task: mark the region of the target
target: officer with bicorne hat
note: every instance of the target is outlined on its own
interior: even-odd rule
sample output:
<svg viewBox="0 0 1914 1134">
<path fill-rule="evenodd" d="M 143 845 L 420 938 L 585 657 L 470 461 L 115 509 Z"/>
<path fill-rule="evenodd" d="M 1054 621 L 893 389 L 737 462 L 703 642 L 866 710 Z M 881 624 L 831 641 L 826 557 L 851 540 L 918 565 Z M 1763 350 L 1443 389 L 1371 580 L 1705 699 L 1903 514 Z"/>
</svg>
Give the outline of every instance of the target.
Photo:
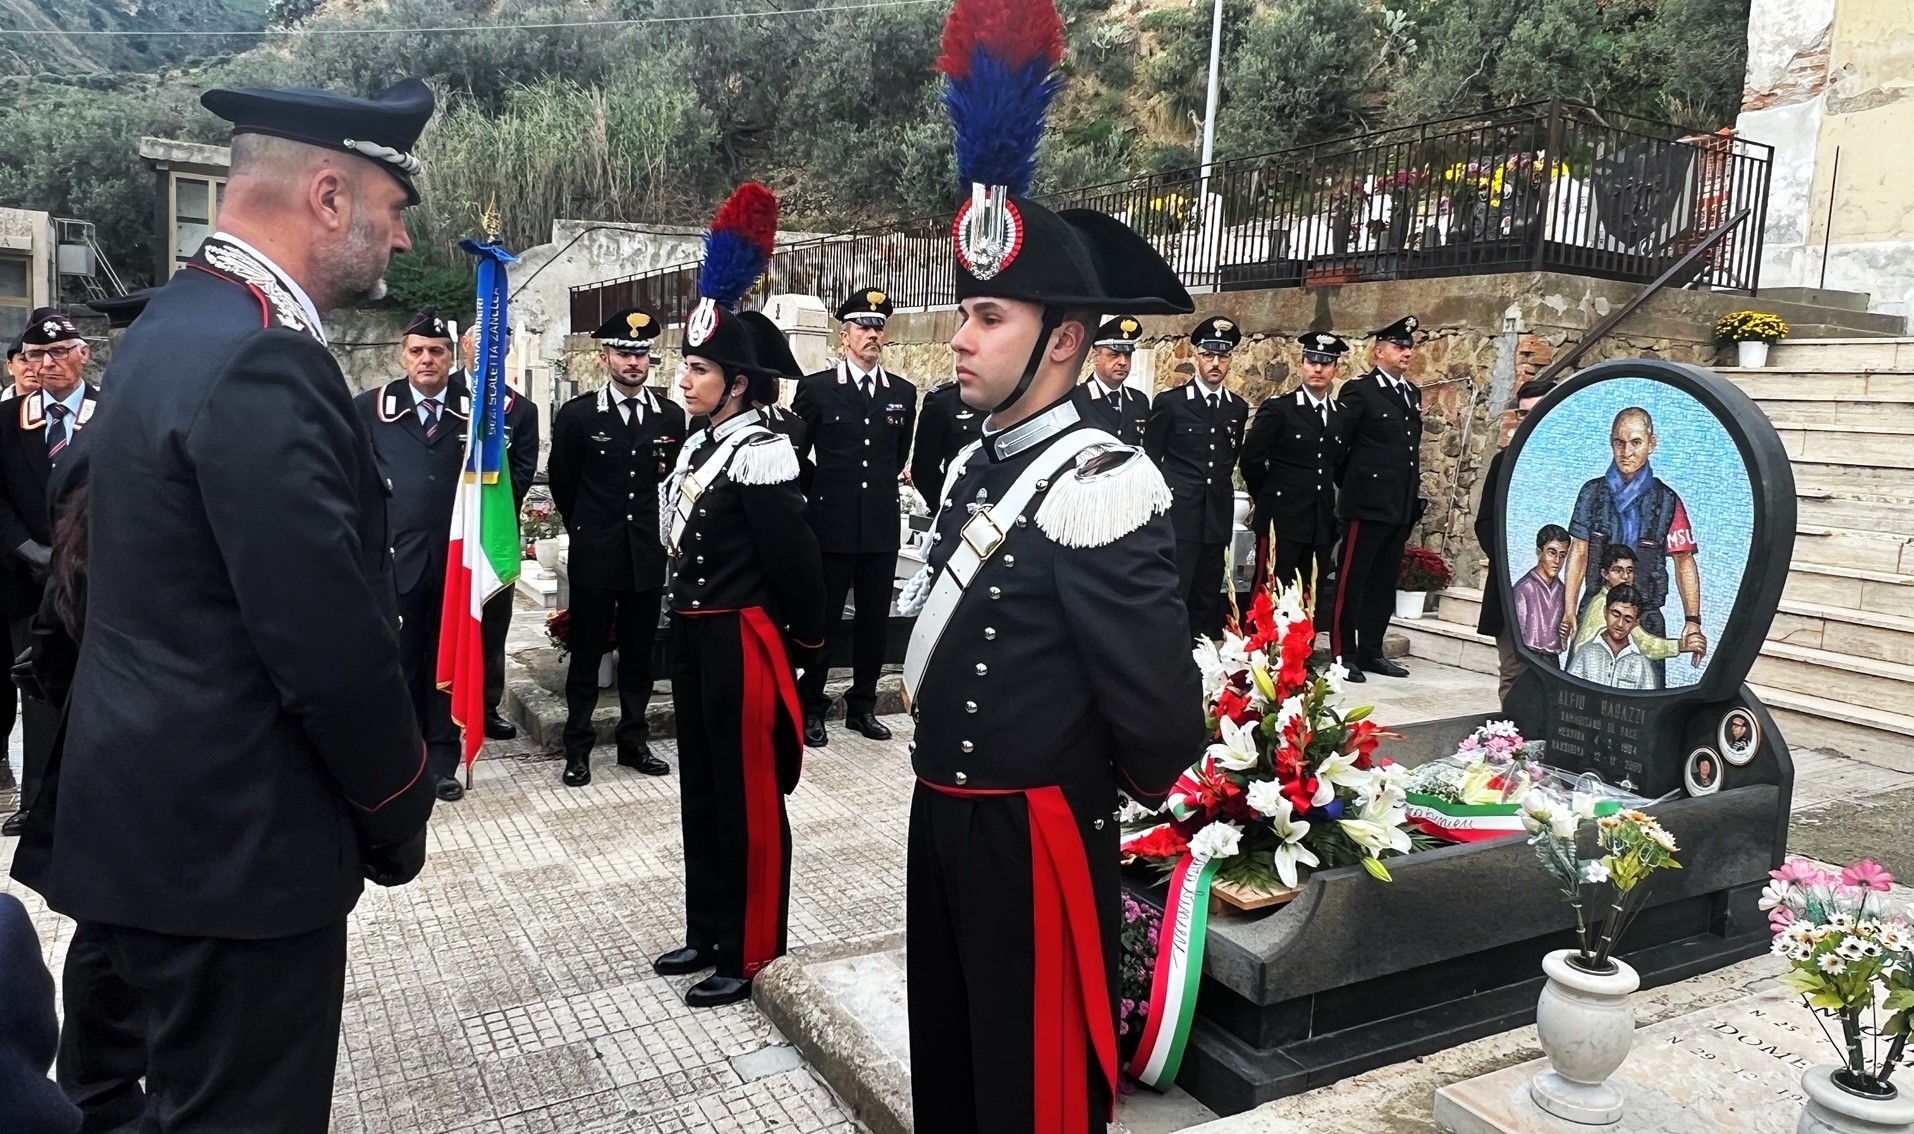
<svg viewBox="0 0 1914 1134">
<path fill-rule="evenodd" d="M 1161 470 L 1175 497 L 1170 511 L 1176 535 L 1176 563 L 1189 616 L 1191 636 L 1219 637 L 1223 625 L 1225 553 L 1233 533 L 1234 470 L 1248 419 L 1248 402 L 1226 387 L 1234 351 L 1243 339 L 1241 328 L 1231 319 L 1215 315 L 1199 323 L 1189 336 L 1195 351 L 1196 375 L 1180 389 L 1165 391 L 1154 400 L 1144 445 Z"/>
<path fill-rule="evenodd" d="M 1126 315 L 1108 320 L 1098 328 L 1090 353 L 1091 375 L 1077 387 L 1081 408 L 1087 419 L 1127 443 L 1135 445 L 1143 443 L 1152 407 L 1150 395 L 1128 385 L 1135 350 L 1142 335 L 1142 325 L 1137 317 Z"/>
<path fill-rule="evenodd" d="M 616 731 L 617 763 L 649 775 L 668 775 L 669 765 L 649 750 L 646 712 L 653 685 L 653 651 L 666 575 L 666 559 L 659 526 L 659 488 L 668 478 L 686 436 L 687 414 L 658 388 L 647 385 L 661 324 L 653 313 L 635 307 L 611 315 L 593 334 L 611 378 L 605 386 L 567 401 L 554 415 L 547 474 L 552 496 L 570 534 L 568 565 L 570 589 L 570 658 L 565 689 L 567 707 L 564 784 L 575 787 L 590 783 L 590 753 L 596 738 L 590 718 L 598 702 L 598 667 L 615 631 L 620 715 Z"/>
<path fill-rule="evenodd" d="M 1404 678 L 1410 671 L 1383 655 L 1383 640 L 1394 606 L 1394 594 L 1406 540 L 1425 507 L 1420 497 L 1421 393 L 1407 373 L 1415 354 L 1418 320 L 1411 314 L 1373 332 L 1372 369 L 1343 384 L 1336 401 L 1348 447 L 1337 500 L 1337 514 L 1342 522 L 1342 547 L 1337 590 L 1330 618 L 1332 651 L 1349 670 L 1349 680 L 1362 681 L 1364 672 Z"/>
<path fill-rule="evenodd" d="M 399 600 L 402 665 L 425 742 L 439 799 L 450 801 L 462 798 L 463 789 L 455 774 L 460 761 L 459 733 L 450 716 L 450 696 L 437 685 L 438 641 L 443 606 L 451 516 L 463 465 L 471 405 L 469 392 L 451 383 L 453 331 L 434 308 L 418 311 L 403 331 L 399 357 L 405 376 L 357 395 L 355 402 L 371 434 L 375 453 L 390 487 L 389 515 L 395 587 Z"/>
<path fill-rule="evenodd" d="M 1254 501 L 1254 527 L 1258 535 L 1256 587 L 1260 590 L 1270 572 L 1283 585 L 1299 582 L 1313 595 L 1322 596 L 1334 573 L 1333 551 L 1339 530 L 1334 499 L 1346 456 L 1341 417 L 1335 406 L 1335 387 L 1340 361 L 1349 348 L 1345 341 L 1329 332 L 1313 331 L 1298 337 L 1302 356 L 1301 383 L 1293 392 L 1272 396 L 1259 407 L 1249 427 L 1240 462 L 1244 482 Z"/>
<path fill-rule="evenodd" d="M 881 361 L 886 325 L 895 308 L 885 291 L 869 287 L 854 290 L 836 311 L 844 357 L 834 368 L 804 377 L 792 405 L 805 427 L 800 455 L 812 457 L 816 466 L 807 489 L 809 518 L 822 552 L 833 645 L 843 637 L 840 613 L 847 595 L 853 597 L 855 612 L 850 633 L 853 681 L 845 695 L 846 727 L 871 739 L 888 740 L 892 733 L 876 717 L 876 685 L 884 655 L 900 540 L 899 484 L 910 452 L 917 409 L 917 389 L 907 378 L 886 372 Z M 827 667 L 821 664 L 805 674 L 802 684 L 807 745 L 820 746 L 829 742 L 824 723 L 830 703 L 825 693 Z"/>
<path fill-rule="evenodd" d="M 93 1129 L 173 1128 L 286 1134 L 325 1131 L 332 1106 L 348 951 L 347 921 L 366 880 L 397 886 L 422 869 L 434 787 L 404 676 L 388 534 L 387 487 L 369 428 L 327 343 L 322 313 L 382 295 L 390 255 L 410 249 L 402 210 L 418 200 L 416 143 L 435 105 L 430 89 L 411 78 L 368 100 L 316 90 L 230 89 L 205 93 L 203 106 L 233 123 L 230 172 L 216 232 L 153 296 L 119 343 L 105 378 L 112 390 L 81 439 L 89 513 L 85 559 L 54 564 L 85 572 L 85 622 L 62 737 L 48 774 L 51 808 L 32 811 L 13 870 L 75 924 L 63 973 L 65 1016 L 57 1077 Z"/>
<path fill-rule="evenodd" d="M 957 457 L 937 505 L 927 567 L 907 585 L 899 608 L 916 617 L 904 678 L 917 720 L 911 758 L 917 778 L 908 839 L 907 975 L 914 1120 L 918 1134 L 1053 1134 L 1103 1130 L 1117 1099 L 1116 967 L 1120 927 L 1117 791 L 1156 800 L 1201 753 L 1206 739 L 1200 689 L 1175 569 L 1168 486 L 1146 455 L 1086 420 L 1075 388 L 1103 314 L 1183 314 L 1193 306 L 1182 284 L 1149 244 L 1117 220 L 1089 209 L 1052 211 L 1027 196 L 1035 154 L 987 144 L 1043 117 L 1043 105 L 1020 106 L 1006 123 L 984 89 L 1013 64 L 1026 69 L 1027 89 L 1053 94 L 1064 31 L 1050 0 L 1007 6 L 959 0 L 950 17 L 942 62 L 959 140 L 959 178 L 973 186 L 954 223 L 955 289 L 963 320 L 951 343 L 962 401 L 989 415 L 980 440 Z M 1054 49 L 1030 56 L 1031 42 Z"/>
</svg>

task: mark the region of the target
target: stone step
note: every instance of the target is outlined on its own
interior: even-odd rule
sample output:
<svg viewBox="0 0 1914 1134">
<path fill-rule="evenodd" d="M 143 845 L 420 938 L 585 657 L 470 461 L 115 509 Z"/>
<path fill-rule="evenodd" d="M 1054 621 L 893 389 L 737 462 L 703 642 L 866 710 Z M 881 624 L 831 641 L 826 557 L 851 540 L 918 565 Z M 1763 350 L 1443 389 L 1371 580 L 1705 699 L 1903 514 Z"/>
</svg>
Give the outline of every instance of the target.
<svg viewBox="0 0 1914 1134">
<path fill-rule="evenodd" d="M 1798 522 L 1793 564 L 1808 563 L 1886 573 L 1914 574 L 1914 537 L 1893 533 L 1818 526 Z"/>
<path fill-rule="evenodd" d="M 1437 617 L 1443 621 L 1473 629 L 1478 623 L 1484 592 L 1478 588 L 1451 587 L 1439 593 L 1438 598 Z"/>
<path fill-rule="evenodd" d="M 1846 704 L 1870 706 L 1889 712 L 1914 716 L 1914 666 L 1770 641 L 1765 643 L 1748 679 L 1753 683 L 1808 695 L 1836 699 Z"/>
<path fill-rule="evenodd" d="M 1914 500 L 1914 469 L 1874 466 L 1862 466 L 1803 461 L 1795 461 L 1790 464 L 1795 479 L 1797 496 L 1806 497 L 1893 501 Z"/>
<path fill-rule="evenodd" d="M 1784 588 L 1784 600 L 1850 610 L 1914 618 L 1914 576 L 1890 572 L 1879 572 L 1801 562 L 1798 553 Z"/>
<path fill-rule="evenodd" d="M 1847 368 L 1831 370 L 1761 368 L 1757 369 L 1719 368 L 1715 372 L 1730 379 L 1745 393 L 1759 401 L 1767 399 L 1785 399 L 1806 394 L 1860 399 L 1881 398 L 1903 398 L 1914 395 L 1914 373 L 1902 371 L 1876 371 Z"/>
<path fill-rule="evenodd" d="M 1879 370 L 1914 372 L 1914 337 L 1889 337 L 1879 338 L 1844 336 L 1821 339 L 1804 337 L 1785 339 L 1771 348 L 1768 361 L 1775 368 Z"/>
<path fill-rule="evenodd" d="M 1914 499 L 1865 499 L 1812 490 L 1798 492 L 1797 524 L 1820 529 L 1842 529 L 1890 534 L 1914 532 Z"/>
<path fill-rule="evenodd" d="M 1849 609 L 1783 598 L 1768 634 L 1768 641 L 1914 666 L 1914 618 Z"/>
<path fill-rule="evenodd" d="M 1829 425 L 1776 420 L 1773 424 L 1792 460 L 1849 465 L 1875 466 L 1914 469 L 1914 428 L 1898 428 L 1886 425 Z"/>
<path fill-rule="evenodd" d="M 1762 289 L 1759 298 L 1770 303 L 1789 303 L 1847 311 L 1868 312 L 1871 297 L 1868 293 L 1864 293 L 1805 287 L 1776 287 Z"/>
<path fill-rule="evenodd" d="M 1914 716 L 1750 682 L 1750 687 L 1769 709 L 1787 742 L 1796 748 L 1809 747 L 1902 772 L 1914 773 Z"/>
<path fill-rule="evenodd" d="M 1842 426 L 1863 428 L 1869 431 L 1914 431 L 1914 392 L 1890 395 L 1847 395 L 1798 391 L 1786 397 L 1757 397 L 1757 403 L 1772 421 L 1811 426 Z"/>
<path fill-rule="evenodd" d="M 1493 638 L 1475 633 L 1472 622 L 1465 626 L 1428 616 L 1421 619 L 1391 618 L 1392 632 L 1402 634 L 1408 641 L 1408 655 L 1413 658 L 1422 658 L 1477 673 L 1494 674 L 1499 671 L 1499 660 Z"/>
</svg>

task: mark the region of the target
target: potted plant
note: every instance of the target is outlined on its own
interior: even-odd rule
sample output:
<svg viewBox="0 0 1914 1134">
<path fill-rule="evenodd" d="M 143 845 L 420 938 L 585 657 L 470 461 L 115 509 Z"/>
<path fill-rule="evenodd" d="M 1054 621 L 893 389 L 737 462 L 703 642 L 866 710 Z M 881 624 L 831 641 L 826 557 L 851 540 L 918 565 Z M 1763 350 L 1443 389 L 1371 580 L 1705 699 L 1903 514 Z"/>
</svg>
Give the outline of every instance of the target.
<svg viewBox="0 0 1914 1134">
<path fill-rule="evenodd" d="M 521 536 L 533 550 L 533 555 L 541 568 L 541 578 L 555 578 L 560 551 L 560 537 L 563 532 L 563 525 L 553 503 L 548 499 L 541 499 L 528 496 L 522 506 L 519 518 Z"/>
<path fill-rule="evenodd" d="M 1431 549 L 1419 547 L 1405 548 L 1399 571 L 1396 605 L 1396 616 L 1407 619 L 1420 619 L 1427 607 L 1430 594 L 1448 587 L 1453 580 L 1453 571 L 1441 554 Z"/>
<path fill-rule="evenodd" d="M 1914 1129 L 1914 1097 L 1902 1097 L 1890 1077 L 1905 1058 L 1910 1030 L 1914 1025 L 1914 928 L 1902 912 L 1889 912 L 1886 899 L 1895 879 L 1887 870 L 1869 859 L 1859 860 L 1835 874 L 1805 859 L 1791 859 L 1775 872 L 1760 901 L 1776 937 L 1770 950 L 1792 966 L 1780 983 L 1802 995 L 1805 1007 L 1823 1019 L 1822 1029 L 1839 1058 L 1837 1065 L 1815 1067 L 1804 1074 L 1805 1109 L 1797 1129 L 1804 1134 L 1903 1134 Z M 1838 1039 L 1826 1022 L 1839 1023 Z"/>
<path fill-rule="evenodd" d="M 1738 365 L 1743 368 L 1761 368 L 1766 366 L 1769 347 L 1789 333 L 1788 325 L 1779 316 L 1748 310 L 1730 312 L 1717 322 L 1715 332 L 1718 339 L 1737 344 Z"/>
<path fill-rule="evenodd" d="M 1537 1003 L 1537 1035 L 1551 1065 L 1532 1080 L 1529 1095 L 1542 1110 L 1583 1125 L 1618 1122 L 1622 1112 L 1622 1096 L 1605 1081 L 1621 1065 L 1633 1043 L 1634 1015 L 1630 995 L 1640 986 L 1637 972 L 1612 954 L 1645 902 L 1648 881 L 1660 869 L 1679 869 L 1674 838 L 1645 812 L 1631 809 L 1596 818 L 1600 800 L 1590 793 L 1535 789 L 1523 796 L 1522 812 L 1539 860 L 1560 886 L 1576 915 L 1578 948 L 1551 951 L 1542 962 L 1547 981 Z M 1611 892 L 1608 913 L 1598 928 L 1586 912 L 1588 888 L 1604 886 Z M 1581 853 L 1592 827 L 1595 854 L 1585 857 Z"/>
</svg>

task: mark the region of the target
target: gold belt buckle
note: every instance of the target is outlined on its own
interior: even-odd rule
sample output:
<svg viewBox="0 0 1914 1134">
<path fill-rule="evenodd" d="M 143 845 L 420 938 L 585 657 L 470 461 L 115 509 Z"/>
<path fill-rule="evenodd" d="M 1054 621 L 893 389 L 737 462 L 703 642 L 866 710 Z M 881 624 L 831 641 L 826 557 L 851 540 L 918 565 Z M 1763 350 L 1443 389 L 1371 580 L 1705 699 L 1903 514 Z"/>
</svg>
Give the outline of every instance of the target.
<svg viewBox="0 0 1914 1134">
<path fill-rule="evenodd" d="M 987 560 L 1002 546 L 1007 534 L 1006 530 L 995 521 L 988 506 L 979 508 L 962 527 L 960 534 L 965 542 L 981 560 Z"/>
</svg>

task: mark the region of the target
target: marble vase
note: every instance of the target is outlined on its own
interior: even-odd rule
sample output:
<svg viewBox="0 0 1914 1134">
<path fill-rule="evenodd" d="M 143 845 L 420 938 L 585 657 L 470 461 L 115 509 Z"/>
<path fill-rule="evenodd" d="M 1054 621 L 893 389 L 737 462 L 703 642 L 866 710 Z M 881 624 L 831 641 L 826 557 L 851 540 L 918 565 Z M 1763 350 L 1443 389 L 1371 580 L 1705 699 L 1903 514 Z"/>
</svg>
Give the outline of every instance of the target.
<svg viewBox="0 0 1914 1134">
<path fill-rule="evenodd" d="M 1632 1046 L 1635 1024 L 1631 995 L 1639 986 L 1639 976 L 1628 964 L 1615 960 L 1612 973 L 1590 973 L 1570 963 L 1577 950 L 1558 950 L 1545 955 L 1543 966 L 1547 981 L 1538 1002 L 1536 1023 L 1540 1042 L 1551 1066 L 1538 1074 L 1530 1084 L 1530 1096 L 1537 1106 L 1556 1117 L 1584 1125 L 1605 1125 L 1619 1122 L 1623 1111 L 1622 1095 L 1605 1081 L 1622 1063 Z"/>
<path fill-rule="evenodd" d="M 1862 1095 L 1842 1087 L 1833 1077 L 1840 1067 L 1820 1066 L 1811 1069 L 1803 1076 L 1803 1090 L 1809 1097 L 1796 1128 L 1797 1134 L 1909 1134 L 1914 1131 L 1914 1098 L 1895 1093 L 1883 1097 Z"/>
</svg>

